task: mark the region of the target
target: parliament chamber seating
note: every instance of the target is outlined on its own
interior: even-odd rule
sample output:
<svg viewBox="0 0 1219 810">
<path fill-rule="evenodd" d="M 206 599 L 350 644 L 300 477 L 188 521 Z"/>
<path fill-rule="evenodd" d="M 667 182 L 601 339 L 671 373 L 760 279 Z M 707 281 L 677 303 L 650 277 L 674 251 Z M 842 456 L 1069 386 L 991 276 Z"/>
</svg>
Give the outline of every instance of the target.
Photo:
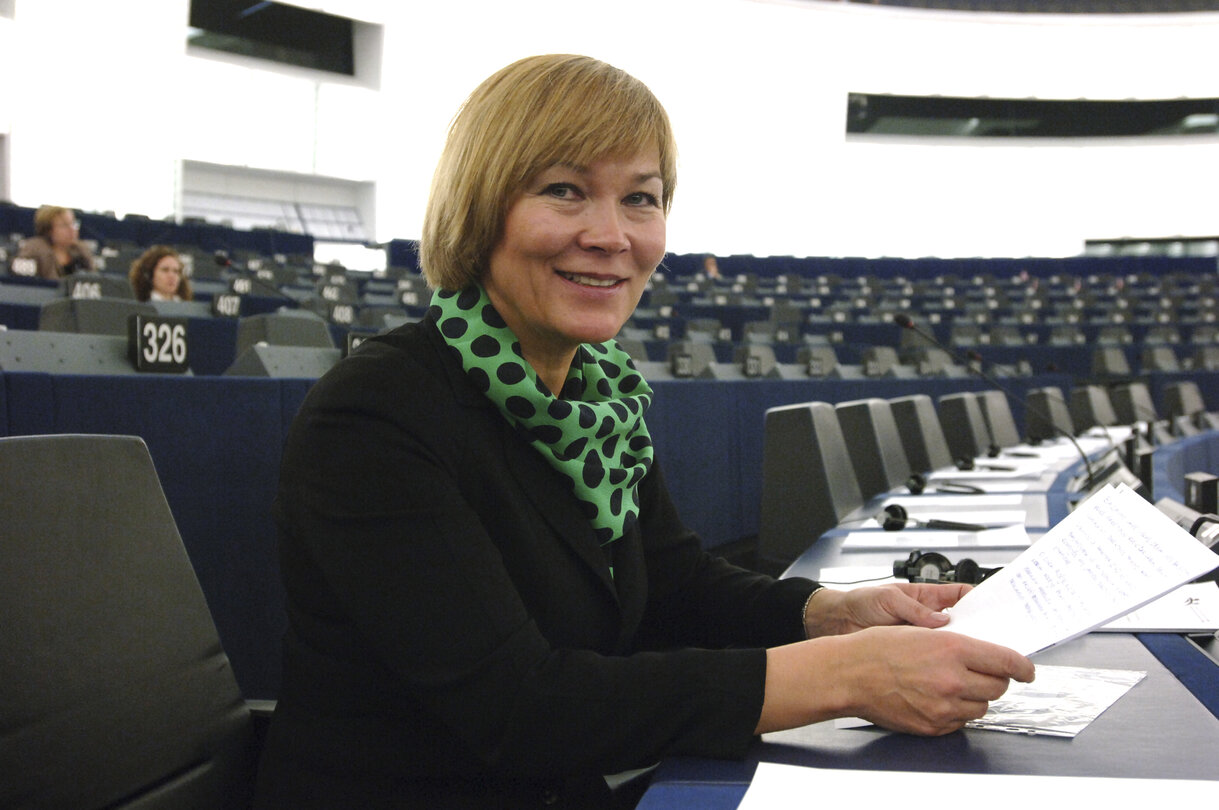
<svg viewBox="0 0 1219 810">
<path fill-rule="evenodd" d="M 1205 402 L 1219 401 L 1219 373 L 1188 367 L 1202 338 L 1219 348 L 1207 298 L 1190 279 L 1200 272 L 1195 260 L 892 260 L 723 257 L 724 279 L 700 278 L 701 256 L 669 255 L 622 336 L 657 393 L 647 420 L 680 512 L 709 548 L 779 559 L 798 551 L 856 496 L 830 490 L 811 500 L 815 476 L 800 449 L 835 440 L 804 437 L 774 444 L 764 435 L 770 409 L 797 403 L 823 403 L 790 416 L 805 433 L 843 402 L 889 400 L 895 420 L 906 418 L 900 400 L 918 398 L 910 410 L 919 419 L 964 393 L 970 418 L 935 436 L 928 427 L 920 460 L 906 446 L 912 428 L 897 429 L 911 471 L 926 472 L 967 453 L 946 445 L 976 428 L 975 443 L 984 454 L 1005 426 L 987 424 L 986 381 L 960 373 L 979 363 L 1012 389 L 1006 419 L 1025 425 L 1024 397 L 1035 388 L 1098 384 L 1110 391 L 1120 424 L 1148 420 L 1167 437 L 1170 423 L 1153 415 L 1168 385 L 1195 381 Z M 125 336 L 39 329 L 44 306 L 56 305 L 92 315 L 87 299 L 70 299 L 57 283 L 6 274 L 8 262 L 0 265 L 0 389 L 0 436 L 82 433 L 140 436 L 146 442 L 244 695 L 274 698 L 279 678 L 276 638 L 283 627 L 270 514 L 283 436 L 312 382 L 346 352 L 349 341 L 424 315 L 430 294 L 415 269 L 414 244 L 394 240 L 387 272 L 373 276 L 312 265 L 309 246 L 291 235 L 135 221 L 100 273 L 115 280 L 125 277 L 125 263 L 152 241 L 179 245 L 193 267 L 197 301 L 155 309 L 187 319 L 190 376 L 136 373 L 127 359 Z M 1180 372 L 1093 376 L 1090 357 L 1105 324 L 1073 291 L 1076 284 L 1102 286 L 1140 278 L 1149 301 L 1162 295 L 1169 279 L 1198 305 L 1196 322 L 1179 322 L 1179 351 Z M 1135 364 L 1156 321 L 1124 321 L 1131 342 L 1110 347 Z M 776 495 L 766 492 L 776 454 L 785 454 L 800 487 Z M 910 333 L 891 321 L 895 313 L 907 313 L 946 346 L 901 344 Z M 86 214 L 81 219 L 107 251 L 117 225 Z M 978 336 L 966 360 L 951 337 L 957 326 Z M 709 339 L 692 340 L 686 329 L 704 319 L 719 322 Z M 1121 415 L 1119 389 L 1138 385 L 1124 403 L 1140 416 Z M 1073 343 L 1056 346 L 1050 333 L 1069 327 Z M 854 469 L 844 449 L 837 471 Z M 71 329 L 93 328 L 79 316 Z M 10 230 L 0 209 L 0 235 Z M 776 514 L 791 525 L 774 526 Z"/>
</svg>

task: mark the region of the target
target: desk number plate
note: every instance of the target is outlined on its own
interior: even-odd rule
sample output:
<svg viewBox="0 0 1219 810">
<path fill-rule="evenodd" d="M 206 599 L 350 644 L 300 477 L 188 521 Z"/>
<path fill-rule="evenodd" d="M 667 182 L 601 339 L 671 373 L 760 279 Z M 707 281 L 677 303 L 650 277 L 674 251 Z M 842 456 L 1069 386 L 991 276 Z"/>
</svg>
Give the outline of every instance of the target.
<svg viewBox="0 0 1219 810">
<path fill-rule="evenodd" d="M 185 373 L 188 369 L 188 360 L 186 318 L 141 315 L 137 314 L 128 317 L 129 356 L 136 370 L 140 372 L 163 373 Z"/>
</svg>

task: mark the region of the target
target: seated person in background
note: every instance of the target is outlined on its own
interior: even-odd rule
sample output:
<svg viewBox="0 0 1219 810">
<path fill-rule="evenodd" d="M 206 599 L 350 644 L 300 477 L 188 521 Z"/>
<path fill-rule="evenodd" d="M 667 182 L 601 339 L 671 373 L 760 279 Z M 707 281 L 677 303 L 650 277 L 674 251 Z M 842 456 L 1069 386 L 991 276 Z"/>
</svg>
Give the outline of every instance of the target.
<svg viewBox="0 0 1219 810">
<path fill-rule="evenodd" d="M 92 272 L 95 267 L 91 249 L 79 239 L 79 227 L 73 210 L 61 207 L 44 205 L 37 210 L 34 217 L 35 235 L 21 243 L 16 258 L 31 258 L 37 262 L 37 276 L 47 279 L 59 279 L 78 271 Z"/>
<path fill-rule="evenodd" d="M 676 513 L 643 418 L 654 393 L 613 338 L 633 311 L 665 250 L 666 220 L 675 187 L 675 145 L 666 113 L 642 82 L 611 66 L 586 57 L 554 55 L 516 61 L 477 87 L 454 120 L 436 172 L 422 230 L 421 265 L 434 294 L 425 319 L 369 339 L 325 375 L 309 393 L 286 438 L 275 508 L 288 613 L 282 686 L 260 765 L 257 808 L 631 808 L 641 791 L 641 778 L 611 789 L 603 775 L 644 768 L 670 755 L 741 757 L 757 734 L 847 715 L 918 734 L 945 734 L 982 715 L 1013 679 L 1032 680 L 1033 664 L 1010 649 L 935 629 L 969 586 L 910 583 L 836 592 L 804 578 L 775 579 L 734 566 L 706 552 Z"/>
<path fill-rule="evenodd" d="M 182 261 L 177 251 L 170 247 L 162 245 L 154 245 L 146 250 L 139 258 L 132 263 L 128 277 L 138 301 L 192 301 L 193 294 L 189 280 L 184 274 Z"/>
</svg>

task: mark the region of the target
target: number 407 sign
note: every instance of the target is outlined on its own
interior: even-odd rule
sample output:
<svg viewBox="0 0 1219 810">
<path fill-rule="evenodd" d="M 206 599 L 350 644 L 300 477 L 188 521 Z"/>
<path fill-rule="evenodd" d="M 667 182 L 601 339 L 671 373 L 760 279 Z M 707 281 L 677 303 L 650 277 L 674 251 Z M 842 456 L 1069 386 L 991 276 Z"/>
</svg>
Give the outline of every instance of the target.
<svg viewBox="0 0 1219 810">
<path fill-rule="evenodd" d="M 128 317 L 128 349 L 131 360 L 137 371 L 159 373 L 184 373 L 188 371 L 188 363 L 186 318 L 135 314 Z"/>
</svg>

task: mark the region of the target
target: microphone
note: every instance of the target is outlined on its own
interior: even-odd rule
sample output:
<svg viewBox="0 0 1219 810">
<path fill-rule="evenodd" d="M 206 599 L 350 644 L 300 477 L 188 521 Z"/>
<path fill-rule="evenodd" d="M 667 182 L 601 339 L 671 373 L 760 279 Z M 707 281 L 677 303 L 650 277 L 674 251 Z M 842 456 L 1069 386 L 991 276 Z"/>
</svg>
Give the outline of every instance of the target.
<svg viewBox="0 0 1219 810">
<path fill-rule="evenodd" d="M 1049 415 L 1036 408 L 1032 408 L 1032 412 L 1046 423 L 1052 430 L 1068 439 L 1084 463 L 1087 479 L 1087 489 L 1091 489 L 1096 483 L 1095 471 L 1090 460 L 1074 436 L 1059 427 Z M 909 329 L 942 350 L 946 352 L 960 363 L 962 359 L 959 353 L 942 343 L 934 334 L 919 328 L 907 313 L 896 313 L 891 320 L 902 328 Z M 984 381 L 1001 391 L 1011 400 L 1019 399 L 1009 388 L 984 371 L 980 363 L 964 362 L 963 366 Z M 979 361 L 981 356 L 973 352 Z M 1026 402 L 1026 409 L 1031 408 Z"/>
</svg>

